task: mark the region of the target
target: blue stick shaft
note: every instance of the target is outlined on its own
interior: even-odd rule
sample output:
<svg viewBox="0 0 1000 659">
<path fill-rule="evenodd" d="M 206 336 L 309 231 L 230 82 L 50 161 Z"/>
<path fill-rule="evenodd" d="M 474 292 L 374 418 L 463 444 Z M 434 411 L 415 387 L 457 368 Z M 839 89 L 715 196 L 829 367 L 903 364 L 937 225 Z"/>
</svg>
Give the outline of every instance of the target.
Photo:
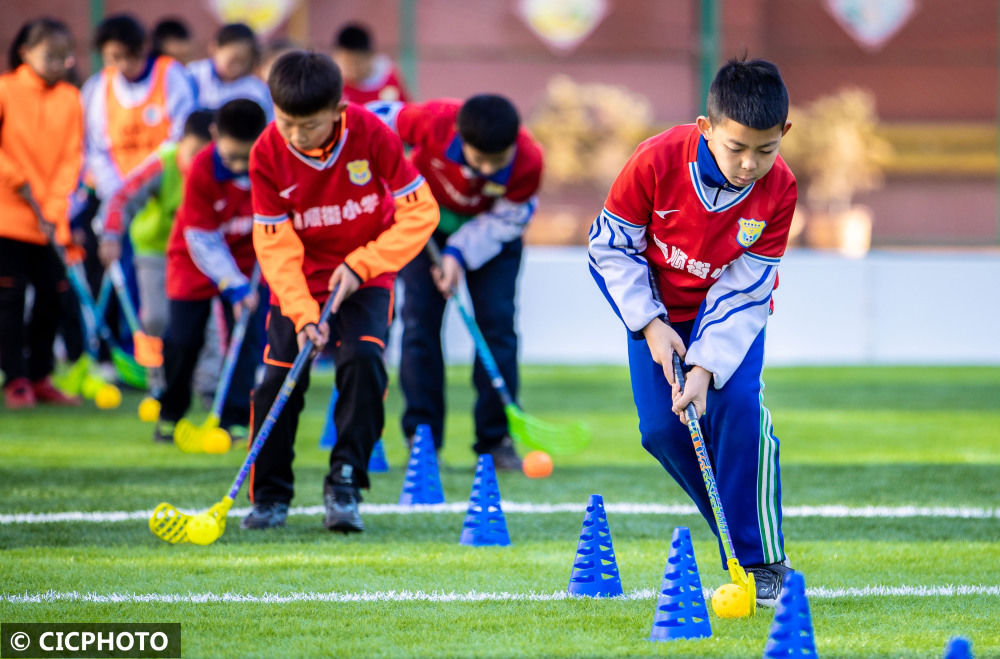
<svg viewBox="0 0 1000 659">
<path fill-rule="evenodd" d="M 455 291 L 453 289 L 451 297 L 454 301 L 464 322 L 472 337 L 476 351 L 491 381 L 492 386 L 497 392 L 504 406 L 516 405 L 489 347 L 473 316 Z M 441 253 L 433 238 L 428 241 L 426 249 L 433 264 L 437 267 L 441 267 Z"/>
<path fill-rule="evenodd" d="M 108 267 L 108 272 L 121 306 L 131 332 L 134 334 L 142 331 L 140 323 L 133 303 L 126 288 L 124 274 L 121 267 L 120 261 L 116 260 Z"/>
<path fill-rule="evenodd" d="M 720 538 L 727 553 L 727 561 L 735 556 L 735 551 L 729 534 L 728 527 L 713 471 L 695 407 L 692 402 L 686 409 L 687 425 L 689 430 L 715 519 Z M 674 352 L 673 357 L 673 370 L 682 391 L 685 385 L 685 378 L 679 356 Z"/>
<path fill-rule="evenodd" d="M 221 414 L 245 335 L 251 318 L 254 314 L 245 310 L 233 329 L 223 364 L 221 373 L 214 396 L 210 414 L 217 419 L 221 418 Z M 256 291 L 260 277 L 260 271 L 259 264 L 256 264 L 250 279 L 250 288 L 252 292 Z"/>
<path fill-rule="evenodd" d="M 297 383 L 299 377 L 312 356 L 313 346 L 312 341 L 307 341 L 296 358 L 266 416 L 233 483 L 228 495 L 229 499 L 234 500 L 275 424 Z M 321 312 L 320 318 L 317 324 L 321 326 L 328 321 L 335 294 L 334 290 L 329 296 Z"/>
</svg>

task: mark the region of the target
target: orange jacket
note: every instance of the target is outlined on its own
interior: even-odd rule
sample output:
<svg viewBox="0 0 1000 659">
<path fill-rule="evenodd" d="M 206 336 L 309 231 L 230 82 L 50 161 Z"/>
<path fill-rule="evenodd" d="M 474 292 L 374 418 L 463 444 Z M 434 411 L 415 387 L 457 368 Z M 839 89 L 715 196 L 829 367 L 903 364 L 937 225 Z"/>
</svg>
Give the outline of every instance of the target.
<svg viewBox="0 0 1000 659">
<path fill-rule="evenodd" d="M 63 81 L 49 87 L 26 63 L 14 71 L 0 76 L 0 237 L 36 244 L 45 244 L 47 240 L 31 207 L 17 191 L 21 186 L 28 183 L 45 219 L 56 226 L 56 239 L 61 244 L 68 244 L 70 238 L 69 221 L 69 197 L 76 187 L 82 164 L 83 117 L 78 89 Z"/>
</svg>

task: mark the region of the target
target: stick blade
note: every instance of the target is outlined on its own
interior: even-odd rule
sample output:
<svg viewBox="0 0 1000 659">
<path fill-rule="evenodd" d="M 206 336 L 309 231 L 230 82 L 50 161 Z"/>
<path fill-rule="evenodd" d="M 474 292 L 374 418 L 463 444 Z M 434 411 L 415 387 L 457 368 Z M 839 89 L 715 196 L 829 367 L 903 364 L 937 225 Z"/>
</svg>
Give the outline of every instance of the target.
<svg viewBox="0 0 1000 659">
<path fill-rule="evenodd" d="M 191 516 L 184 513 L 169 503 L 162 502 L 154 510 L 149 521 L 149 527 L 152 533 L 163 540 L 172 544 L 186 542 L 186 528 Z"/>
<path fill-rule="evenodd" d="M 185 419 L 181 419 L 176 423 L 173 436 L 175 444 L 182 452 L 191 453 L 199 453 L 203 452 L 203 435 L 200 428 L 195 426 L 190 422 Z"/>
<path fill-rule="evenodd" d="M 567 424 L 549 424 L 526 413 L 515 405 L 508 405 L 505 410 L 507 415 L 509 429 L 513 438 L 530 448 L 553 454 L 571 454 L 581 452 L 589 443 L 591 438 L 589 430 L 582 422 Z"/>
</svg>

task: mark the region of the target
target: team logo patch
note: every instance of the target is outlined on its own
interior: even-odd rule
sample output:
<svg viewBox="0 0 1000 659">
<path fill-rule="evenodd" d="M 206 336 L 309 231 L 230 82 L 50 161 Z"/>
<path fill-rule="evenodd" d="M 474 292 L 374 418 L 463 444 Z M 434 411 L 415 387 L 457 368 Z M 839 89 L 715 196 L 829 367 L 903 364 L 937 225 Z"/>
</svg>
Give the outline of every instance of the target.
<svg viewBox="0 0 1000 659">
<path fill-rule="evenodd" d="M 737 241 L 743 248 L 749 248 L 753 243 L 757 241 L 766 225 L 767 222 L 753 219 L 740 218 L 738 222 L 739 226 Z"/>
<path fill-rule="evenodd" d="M 350 180 L 353 184 L 361 186 L 366 184 L 371 180 L 372 176 L 369 166 L 369 160 L 356 160 L 350 162 L 346 165 L 349 175 Z"/>
<path fill-rule="evenodd" d="M 491 197 L 498 197 L 503 195 L 506 190 L 506 186 L 493 182 L 487 182 L 482 189 L 483 195 Z"/>
<path fill-rule="evenodd" d="M 155 126 L 161 123 L 163 119 L 163 114 L 159 106 L 153 105 L 148 105 L 143 108 L 141 115 L 144 123 L 148 126 Z"/>
</svg>

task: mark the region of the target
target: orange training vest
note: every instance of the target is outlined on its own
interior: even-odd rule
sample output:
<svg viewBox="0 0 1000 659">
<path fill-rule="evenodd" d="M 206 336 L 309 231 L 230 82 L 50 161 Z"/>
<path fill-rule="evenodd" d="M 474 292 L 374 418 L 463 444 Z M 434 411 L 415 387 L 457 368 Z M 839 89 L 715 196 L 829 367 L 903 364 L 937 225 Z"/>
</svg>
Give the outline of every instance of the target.
<svg viewBox="0 0 1000 659">
<path fill-rule="evenodd" d="M 171 124 L 167 106 L 166 71 L 173 60 L 167 57 L 159 57 L 154 61 L 149 92 L 145 100 L 135 107 L 124 107 L 114 94 L 113 81 L 114 69 L 106 69 L 107 91 L 106 109 L 107 115 L 107 124 L 106 128 L 111 158 L 123 178 L 169 137 Z"/>
</svg>

